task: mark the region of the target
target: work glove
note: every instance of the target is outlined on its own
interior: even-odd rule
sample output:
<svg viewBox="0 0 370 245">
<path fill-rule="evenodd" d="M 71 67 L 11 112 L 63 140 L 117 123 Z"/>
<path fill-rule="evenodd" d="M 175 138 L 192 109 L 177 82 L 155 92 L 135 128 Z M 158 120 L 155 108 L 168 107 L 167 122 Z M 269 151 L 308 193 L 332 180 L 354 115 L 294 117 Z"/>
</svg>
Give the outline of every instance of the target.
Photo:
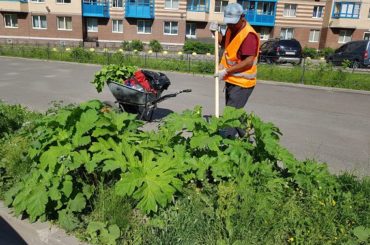
<svg viewBox="0 0 370 245">
<path fill-rule="evenodd" d="M 217 22 L 211 22 L 209 28 L 209 29 L 211 32 L 220 31 L 220 27 Z"/>
<path fill-rule="evenodd" d="M 213 76 L 217 77 L 218 75 L 219 80 L 224 80 L 224 79 L 227 74 L 227 70 L 225 69 L 224 69 L 220 71 Z"/>
</svg>

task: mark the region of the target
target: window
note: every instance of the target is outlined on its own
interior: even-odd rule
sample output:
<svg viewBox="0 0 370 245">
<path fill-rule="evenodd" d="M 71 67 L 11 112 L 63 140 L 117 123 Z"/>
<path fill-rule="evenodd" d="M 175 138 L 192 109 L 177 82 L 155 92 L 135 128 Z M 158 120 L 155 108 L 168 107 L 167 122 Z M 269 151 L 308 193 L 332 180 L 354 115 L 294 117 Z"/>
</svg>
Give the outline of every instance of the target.
<svg viewBox="0 0 370 245">
<path fill-rule="evenodd" d="M 112 20 L 112 32 L 115 33 L 123 33 L 123 21 L 121 20 Z"/>
<path fill-rule="evenodd" d="M 46 29 L 47 27 L 47 23 L 46 16 L 42 15 L 43 16 L 32 16 L 32 25 L 34 29 Z"/>
<path fill-rule="evenodd" d="M 297 5 L 295 4 L 285 4 L 284 7 L 284 11 L 283 16 L 288 17 L 295 17 L 296 15 L 296 11 Z"/>
<path fill-rule="evenodd" d="M 313 13 L 312 17 L 315 18 L 321 18 L 322 16 L 323 10 L 323 6 L 314 6 Z"/>
<path fill-rule="evenodd" d="M 96 18 L 87 18 L 87 31 L 90 32 L 98 32 L 98 19 Z"/>
<path fill-rule="evenodd" d="M 151 32 L 152 21 L 146 20 L 138 20 L 137 22 L 137 26 L 138 28 L 137 33 L 142 34 L 150 34 Z"/>
<path fill-rule="evenodd" d="M 186 23 L 186 37 L 189 38 L 196 38 L 196 23 Z"/>
<path fill-rule="evenodd" d="M 280 37 L 282 39 L 292 39 L 293 37 L 293 28 L 281 28 Z"/>
<path fill-rule="evenodd" d="M 352 37 L 352 31 L 350 30 L 340 30 L 339 36 L 338 43 L 346 43 L 350 41 L 351 41 Z"/>
<path fill-rule="evenodd" d="M 31 2 L 38 3 L 43 3 L 46 1 L 44 0 L 31 0 Z"/>
<path fill-rule="evenodd" d="M 369 7 L 368 17 L 370 20 L 370 9 Z"/>
<path fill-rule="evenodd" d="M 319 42 L 320 34 L 320 30 L 310 30 L 309 38 L 309 42 Z"/>
<path fill-rule="evenodd" d="M 72 17 L 57 17 L 57 26 L 58 30 L 72 30 Z"/>
<path fill-rule="evenodd" d="M 179 4 L 179 0 L 165 0 L 165 8 L 168 9 L 178 9 Z"/>
<path fill-rule="evenodd" d="M 67 3 L 71 3 L 71 0 L 56 0 L 57 3 L 66 4 Z"/>
<path fill-rule="evenodd" d="M 15 14 L 6 14 L 4 15 L 5 23 L 5 27 L 8 28 L 17 28 L 18 26 L 17 15 Z"/>
<path fill-rule="evenodd" d="M 123 7 L 123 0 L 113 0 L 112 2 L 112 6 L 115 7 L 119 8 L 118 7 L 120 8 Z"/>
<path fill-rule="evenodd" d="M 270 37 L 270 30 L 271 29 L 262 27 L 261 30 L 260 35 L 260 39 L 263 40 L 268 40 Z"/>
<path fill-rule="evenodd" d="M 362 39 L 366 40 L 370 40 L 370 32 L 365 32 L 364 34 L 364 38 Z"/>
<path fill-rule="evenodd" d="M 224 8 L 228 5 L 228 1 L 216 0 L 215 1 L 215 8 L 214 12 L 218 12 L 219 13 L 224 12 Z"/>
<path fill-rule="evenodd" d="M 360 8 L 360 4 L 358 3 L 338 2 L 340 3 L 335 3 L 334 9 L 333 12 L 333 18 L 359 18 Z"/>
<path fill-rule="evenodd" d="M 209 2 L 206 0 L 187 0 L 187 10 L 190 11 L 201 12 L 208 11 L 209 9 Z"/>
<path fill-rule="evenodd" d="M 274 11 L 275 3 L 273 2 L 258 2 L 257 5 L 257 14 L 270 15 L 274 15 Z"/>
<path fill-rule="evenodd" d="M 167 35 L 177 35 L 178 33 L 178 22 L 164 22 L 164 34 Z"/>
</svg>

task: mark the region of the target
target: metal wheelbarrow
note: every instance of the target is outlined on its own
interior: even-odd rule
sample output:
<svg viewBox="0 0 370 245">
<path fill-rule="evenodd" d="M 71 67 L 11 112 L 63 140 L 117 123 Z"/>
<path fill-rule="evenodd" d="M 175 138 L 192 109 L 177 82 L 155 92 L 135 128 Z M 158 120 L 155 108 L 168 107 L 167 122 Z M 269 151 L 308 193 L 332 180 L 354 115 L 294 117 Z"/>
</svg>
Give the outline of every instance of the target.
<svg viewBox="0 0 370 245">
<path fill-rule="evenodd" d="M 155 93 L 148 92 L 143 90 L 139 90 L 121 83 L 116 82 L 112 81 L 107 82 L 109 88 L 111 92 L 115 98 L 120 110 L 125 112 L 137 114 L 140 120 L 145 119 L 144 116 L 149 115 L 148 121 L 152 120 L 154 110 L 157 108 L 157 104 L 169 98 L 176 97 L 178 94 L 191 92 L 191 89 L 187 89 L 179 91 L 175 93 L 167 94 L 162 97 L 163 90 Z"/>
</svg>

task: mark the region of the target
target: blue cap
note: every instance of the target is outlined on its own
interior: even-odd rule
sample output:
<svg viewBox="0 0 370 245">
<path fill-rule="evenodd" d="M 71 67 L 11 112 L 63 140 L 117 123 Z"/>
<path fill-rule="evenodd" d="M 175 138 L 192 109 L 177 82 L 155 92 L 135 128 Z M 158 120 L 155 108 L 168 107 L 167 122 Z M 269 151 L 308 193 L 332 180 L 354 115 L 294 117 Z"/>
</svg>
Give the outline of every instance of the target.
<svg viewBox="0 0 370 245">
<path fill-rule="evenodd" d="M 227 24 L 235 24 L 239 21 L 241 16 L 243 13 L 243 8 L 240 4 L 236 3 L 231 3 L 227 5 L 224 11 L 224 23 Z"/>
</svg>

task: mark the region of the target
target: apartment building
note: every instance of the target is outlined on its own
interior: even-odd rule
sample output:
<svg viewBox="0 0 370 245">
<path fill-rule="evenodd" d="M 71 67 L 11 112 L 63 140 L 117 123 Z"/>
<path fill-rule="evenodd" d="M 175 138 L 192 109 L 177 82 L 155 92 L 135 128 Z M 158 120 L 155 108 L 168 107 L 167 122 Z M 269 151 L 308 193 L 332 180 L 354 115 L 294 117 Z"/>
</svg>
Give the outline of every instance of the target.
<svg viewBox="0 0 370 245">
<path fill-rule="evenodd" d="M 1 15 L 0 22 L 0 39 L 9 43 L 15 40 L 20 43 L 32 40 L 40 42 L 57 42 L 62 44 L 67 43 L 77 43 L 82 41 L 82 30 L 81 1 L 63 0 L 32 0 L 28 1 L 24 0 L 15 0 L 3 1 L 0 1 L 0 11 Z"/>
<path fill-rule="evenodd" d="M 324 19 L 320 44 L 320 48 L 327 47 L 337 48 L 344 43 L 353 40 L 361 40 L 363 39 L 370 40 L 370 0 L 349 0 L 345 1 L 339 0 L 335 0 L 328 2 L 326 8 L 330 10 Z"/>
<path fill-rule="evenodd" d="M 280 0 L 277 5 L 276 17 L 276 21 L 272 37 L 286 39 L 295 38 L 301 43 L 302 47 L 319 48 L 320 36 L 324 17 L 326 14 L 326 0 Z"/>
<path fill-rule="evenodd" d="M 321 48 L 329 46 L 334 48 L 347 41 L 368 38 L 370 34 L 370 0 L 223 0 L 0 0 L 0 42 L 31 42 L 65 44 L 70 43 L 77 44 L 83 42 L 87 46 L 94 46 L 98 45 L 119 47 L 122 41 L 130 41 L 136 38 L 145 42 L 157 40 L 168 48 L 180 49 L 186 39 L 194 39 L 213 42 L 211 34 L 208 28 L 210 22 L 223 23 L 223 10 L 229 3 L 238 2 L 243 6 L 246 19 L 256 30 L 260 35 L 262 42 L 271 38 L 296 38 L 304 47 Z"/>
</svg>

